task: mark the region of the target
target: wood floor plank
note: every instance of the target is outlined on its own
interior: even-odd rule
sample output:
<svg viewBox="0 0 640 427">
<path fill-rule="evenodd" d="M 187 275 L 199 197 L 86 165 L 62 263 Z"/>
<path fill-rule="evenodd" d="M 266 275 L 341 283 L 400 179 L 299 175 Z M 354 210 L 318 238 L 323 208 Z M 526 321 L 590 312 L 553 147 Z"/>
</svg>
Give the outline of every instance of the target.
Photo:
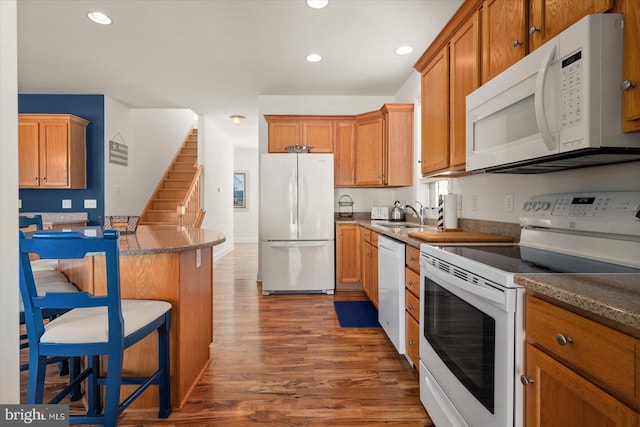
<svg viewBox="0 0 640 427">
<path fill-rule="evenodd" d="M 375 427 L 384 425 L 433 427 L 432 423 L 420 402 L 417 372 L 398 354 L 380 328 L 340 328 L 333 306 L 334 300 L 364 300 L 364 293 L 357 291 L 338 292 L 334 295 L 307 294 L 262 296 L 260 287 L 256 285 L 257 263 L 257 244 L 236 243 L 234 251 L 214 263 L 214 314 L 212 360 L 182 409 L 175 410 L 167 420 L 157 419 L 154 411 L 129 409 L 120 417 L 119 426 L 188 426 L 243 427 L 275 426 L 282 427 L 360 426 Z M 48 367 L 48 395 L 65 384 L 66 378 L 57 377 L 55 367 Z M 27 374 L 22 373 L 23 400 Z"/>
</svg>

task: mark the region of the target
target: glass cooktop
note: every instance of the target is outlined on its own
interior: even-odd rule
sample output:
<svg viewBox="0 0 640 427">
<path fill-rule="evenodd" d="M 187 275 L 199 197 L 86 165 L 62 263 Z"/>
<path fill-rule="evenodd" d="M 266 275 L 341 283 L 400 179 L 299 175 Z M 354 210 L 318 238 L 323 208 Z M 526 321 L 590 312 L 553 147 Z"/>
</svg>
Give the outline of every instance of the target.
<svg viewBox="0 0 640 427">
<path fill-rule="evenodd" d="M 505 272 L 518 274 L 531 273 L 640 273 L 640 269 L 555 252 L 537 249 L 516 245 L 506 246 L 436 246 L 441 250 L 481 263 Z"/>
</svg>

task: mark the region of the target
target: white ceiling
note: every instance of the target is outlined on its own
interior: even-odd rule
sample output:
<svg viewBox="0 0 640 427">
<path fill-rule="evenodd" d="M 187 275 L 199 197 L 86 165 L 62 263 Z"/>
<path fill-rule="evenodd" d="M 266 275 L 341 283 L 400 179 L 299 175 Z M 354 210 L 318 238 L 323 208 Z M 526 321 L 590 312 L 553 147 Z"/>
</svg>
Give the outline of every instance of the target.
<svg viewBox="0 0 640 427">
<path fill-rule="evenodd" d="M 233 139 L 236 146 L 257 146 L 258 124 L 257 97 L 261 95 L 394 95 L 414 70 L 413 65 L 460 4 L 462 0 L 331 0 L 325 9 L 315 10 L 308 7 L 304 0 L 66 0 L 18 0 L 18 72 L 20 93 L 105 94 L 133 108 L 188 108 L 208 117 Z M 91 22 L 85 15 L 92 10 L 102 11 L 113 19 L 113 25 L 103 26 Z M 228 118 L 233 114 L 245 115 L 247 119 L 243 126 L 235 127 Z M 402 45 L 412 45 L 415 51 L 405 56 L 395 55 L 395 49 Z M 304 59 L 311 52 L 322 54 L 323 61 L 311 64 Z"/>
</svg>

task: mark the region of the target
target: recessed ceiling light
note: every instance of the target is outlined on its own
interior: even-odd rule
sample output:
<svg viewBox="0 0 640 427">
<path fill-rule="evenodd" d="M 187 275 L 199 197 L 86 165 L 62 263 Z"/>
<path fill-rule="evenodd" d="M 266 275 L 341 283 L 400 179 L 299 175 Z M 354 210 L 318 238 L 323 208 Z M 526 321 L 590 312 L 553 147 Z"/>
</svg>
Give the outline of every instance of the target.
<svg viewBox="0 0 640 427">
<path fill-rule="evenodd" d="M 413 48 L 409 46 L 402 46 L 395 50 L 398 55 L 405 55 L 411 53 L 413 50 Z"/>
<path fill-rule="evenodd" d="M 318 62 L 322 60 L 322 57 L 318 54 L 315 53 L 308 55 L 306 58 L 307 61 L 312 62 Z"/>
<path fill-rule="evenodd" d="M 328 0 L 307 0 L 307 5 L 312 8 L 316 9 L 320 9 L 326 7 L 328 3 Z"/>
<path fill-rule="evenodd" d="M 87 14 L 88 18 L 95 22 L 99 24 L 106 25 L 108 25 L 112 23 L 112 21 L 110 17 L 103 13 L 102 12 L 94 11 L 95 12 L 90 12 Z"/>
</svg>

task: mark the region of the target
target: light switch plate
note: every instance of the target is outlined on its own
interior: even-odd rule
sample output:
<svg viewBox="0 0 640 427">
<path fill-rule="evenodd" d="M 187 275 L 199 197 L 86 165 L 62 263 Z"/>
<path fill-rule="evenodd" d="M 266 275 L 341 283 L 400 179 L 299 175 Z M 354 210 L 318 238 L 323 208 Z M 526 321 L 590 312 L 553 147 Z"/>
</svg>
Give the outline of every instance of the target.
<svg viewBox="0 0 640 427">
<path fill-rule="evenodd" d="M 71 209 L 72 207 L 72 200 L 70 199 L 63 199 L 62 202 L 62 209 Z"/>
<path fill-rule="evenodd" d="M 22 206 L 22 201 L 23 200 L 19 199 L 19 207 L 21 210 Z"/>
<path fill-rule="evenodd" d="M 87 209 L 95 209 L 97 206 L 97 201 L 94 199 L 85 199 L 84 202 L 84 208 Z"/>
</svg>

